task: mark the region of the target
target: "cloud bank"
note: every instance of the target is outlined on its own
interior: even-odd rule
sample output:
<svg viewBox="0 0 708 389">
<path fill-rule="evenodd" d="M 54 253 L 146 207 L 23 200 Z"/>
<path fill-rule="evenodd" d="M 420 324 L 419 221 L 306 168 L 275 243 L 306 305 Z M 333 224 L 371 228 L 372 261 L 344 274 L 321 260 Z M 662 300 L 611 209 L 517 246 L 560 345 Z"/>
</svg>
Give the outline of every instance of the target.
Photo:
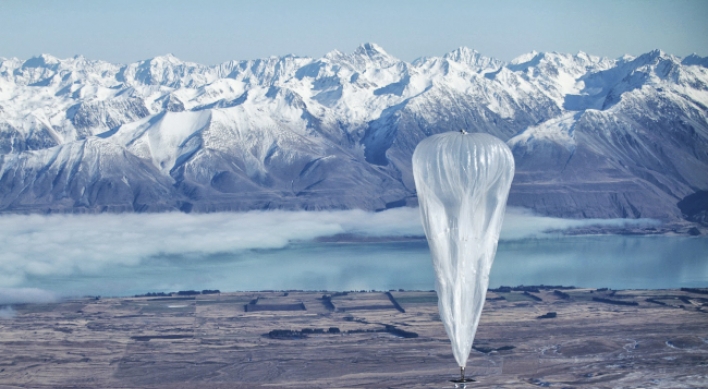
<svg viewBox="0 0 708 389">
<path fill-rule="evenodd" d="M 0 304 L 34 301 L 51 301 L 54 297 L 51 293 L 32 289 L 18 289 L 27 279 L 78 274 L 98 274 L 108 266 L 139 266 L 141 262 L 155 256 L 178 255 L 197 258 L 201 255 L 238 252 L 243 250 L 283 248 L 293 241 L 306 241 L 346 234 L 367 237 L 423 236 L 418 209 L 398 208 L 377 213 L 371 213 L 358 210 L 309 212 L 301 211 L 257 211 L 240 213 L 190 214 L 175 213 L 145 214 L 54 215 L 4 215 L 0 219 Z M 511 208 L 507 212 L 501 238 L 507 240 L 544 236 L 544 231 L 599 225 L 647 224 L 654 222 L 647 220 L 568 220 L 537 216 L 527 211 Z"/>
<path fill-rule="evenodd" d="M 0 306 L 10 304 L 35 303 L 50 303 L 58 301 L 59 297 L 55 293 L 37 288 L 16 288 L 0 287 Z"/>
<path fill-rule="evenodd" d="M 541 238 L 553 236 L 562 231 L 593 226 L 618 228 L 627 227 L 640 227 L 657 226 L 661 222 L 651 219 L 566 219 L 542 216 L 536 215 L 527 209 L 515 207 L 508 207 L 506 213 L 500 237 L 501 240 L 513 240 L 533 238 Z"/>
<path fill-rule="evenodd" d="M 5 319 L 10 319 L 14 317 L 15 316 L 15 312 L 13 308 L 8 306 L 9 307 L 0 307 L 0 320 Z"/>
</svg>

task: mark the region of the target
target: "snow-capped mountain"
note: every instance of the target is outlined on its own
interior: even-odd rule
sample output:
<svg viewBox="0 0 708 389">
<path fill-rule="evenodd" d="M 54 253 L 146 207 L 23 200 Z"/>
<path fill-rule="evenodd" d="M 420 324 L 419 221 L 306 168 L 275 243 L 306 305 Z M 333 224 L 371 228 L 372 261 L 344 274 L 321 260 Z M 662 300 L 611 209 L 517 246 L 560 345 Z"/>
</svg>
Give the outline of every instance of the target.
<svg viewBox="0 0 708 389">
<path fill-rule="evenodd" d="M 544 214 L 567 217 L 652 217 L 670 220 L 682 217 L 677 202 L 689 195 L 708 188 L 708 59 L 692 55 L 683 59 L 658 51 L 617 59 L 598 58 L 587 54 L 526 53 L 508 64 L 463 47 L 441 57 L 422 58 L 409 64 L 390 55 L 375 44 L 363 44 L 350 54 L 333 51 L 318 59 L 289 56 L 247 61 L 231 61 L 213 67 L 183 61 L 168 55 L 123 66 L 79 57 L 61 60 L 45 54 L 28 60 L 0 59 L 0 212 L 199 211 L 262 209 L 380 209 L 417 203 L 411 171 L 411 155 L 419 140 L 436 133 L 462 129 L 493 134 L 510 144 L 518 164 L 509 202 Z"/>
</svg>

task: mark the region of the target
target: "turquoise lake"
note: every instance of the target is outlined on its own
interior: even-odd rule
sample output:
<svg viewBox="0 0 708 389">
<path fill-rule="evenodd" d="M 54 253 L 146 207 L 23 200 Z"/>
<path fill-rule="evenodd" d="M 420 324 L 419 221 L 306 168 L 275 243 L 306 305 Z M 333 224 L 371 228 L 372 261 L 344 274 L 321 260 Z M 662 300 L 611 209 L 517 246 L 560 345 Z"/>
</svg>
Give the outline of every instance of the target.
<svg viewBox="0 0 708 389">
<path fill-rule="evenodd" d="M 387 290 L 391 289 L 430 290 L 434 288 L 434 276 L 426 240 L 418 239 L 401 241 L 341 243 L 303 242 L 291 243 L 280 249 L 255 250 L 205 255 L 157 255 L 130 265 L 109 265 L 90 272 L 85 271 L 64 276 L 51 274 L 29 277 L 16 287 L 40 288 L 65 296 L 93 295 L 124 296 L 150 292 L 164 292 L 186 290 L 218 289 L 223 291 L 272 290 Z M 619 289 L 658 289 L 688 287 L 708 287 L 708 239 L 703 237 L 632 236 L 602 235 L 517 240 L 500 242 L 490 279 L 490 287 L 540 284 Z"/>
</svg>

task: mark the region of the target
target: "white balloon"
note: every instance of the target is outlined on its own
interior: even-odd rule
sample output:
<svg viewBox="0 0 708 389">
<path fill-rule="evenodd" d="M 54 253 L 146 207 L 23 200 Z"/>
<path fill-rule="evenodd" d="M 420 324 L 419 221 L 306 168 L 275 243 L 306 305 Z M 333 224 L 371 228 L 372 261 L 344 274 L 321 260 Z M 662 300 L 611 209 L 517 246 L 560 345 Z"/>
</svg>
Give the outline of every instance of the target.
<svg viewBox="0 0 708 389">
<path fill-rule="evenodd" d="M 482 311 L 489 282 L 489 273 L 494 259 L 506 204 L 515 169 L 512 152 L 504 142 L 491 135 L 479 133 L 467 133 L 463 131 L 439 134 L 429 137 L 418 144 L 413 155 L 413 171 L 423 225 L 428 240 L 436 276 L 436 286 L 440 316 L 451 342 L 454 356 L 460 367 L 464 369 L 469 355 Z"/>
</svg>

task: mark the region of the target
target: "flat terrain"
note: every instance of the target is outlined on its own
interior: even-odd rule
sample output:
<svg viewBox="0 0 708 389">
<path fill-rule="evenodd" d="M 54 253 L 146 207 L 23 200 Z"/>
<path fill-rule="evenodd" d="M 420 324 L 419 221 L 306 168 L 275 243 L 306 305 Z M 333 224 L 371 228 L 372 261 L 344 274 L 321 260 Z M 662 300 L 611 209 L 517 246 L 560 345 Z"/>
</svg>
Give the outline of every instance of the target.
<svg viewBox="0 0 708 389">
<path fill-rule="evenodd" d="M 434 292 L 363 292 L 335 293 L 290 291 L 229 293 L 190 296 L 84 299 L 52 304 L 12 305 L 10 317 L 0 318 L 0 388 L 450 388 L 458 370 L 439 316 Z M 467 370 L 477 381 L 470 388 L 689 388 L 708 387 L 708 295 L 689 291 L 665 290 L 648 291 L 566 290 L 543 289 L 536 291 L 490 291 Z"/>
</svg>

